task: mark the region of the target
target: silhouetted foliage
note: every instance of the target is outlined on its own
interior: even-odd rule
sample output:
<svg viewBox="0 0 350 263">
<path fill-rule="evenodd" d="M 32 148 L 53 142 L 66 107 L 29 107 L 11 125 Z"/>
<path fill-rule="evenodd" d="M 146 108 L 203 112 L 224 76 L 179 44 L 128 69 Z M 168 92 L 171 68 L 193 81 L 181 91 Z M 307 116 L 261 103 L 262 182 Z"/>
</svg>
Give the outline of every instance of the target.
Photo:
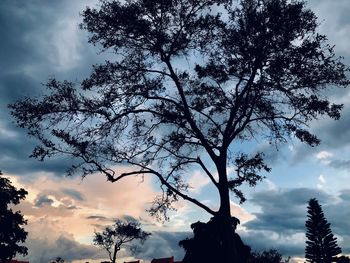
<svg viewBox="0 0 350 263">
<path fill-rule="evenodd" d="M 341 256 L 337 258 L 336 261 L 338 263 L 350 263 L 350 258 L 345 256 Z"/>
<path fill-rule="evenodd" d="M 288 258 L 284 260 L 283 261 L 283 256 L 278 251 L 274 249 L 271 249 L 267 251 L 258 252 L 260 251 L 255 251 L 251 253 L 249 258 L 248 263 L 288 263 L 290 259 Z"/>
<path fill-rule="evenodd" d="M 337 244 L 336 237 L 331 233 L 330 225 L 327 221 L 322 210 L 321 206 L 315 198 L 309 200 L 308 211 L 308 219 L 306 222 L 306 226 L 307 230 L 306 235 L 307 239 L 306 243 L 305 256 L 308 262 L 317 263 L 328 263 L 335 262 L 337 258 L 335 257 L 341 252 L 341 248 Z"/>
<path fill-rule="evenodd" d="M 27 255 L 27 250 L 28 250 L 25 246 L 17 244 L 25 242 L 27 236 L 27 232 L 23 228 L 22 226 L 27 224 L 27 222 L 23 217 L 20 211 L 14 211 L 8 206 L 19 204 L 21 200 L 25 199 L 26 195 L 28 194 L 26 190 L 22 189 L 17 189 L 12 185 L 10 180 L 1 176 L 2 174 L 0 170 L 0 262 L 6 262 L 12 259 L 16 254 Z"/>
<path fill-rule="evenodd" d="M 50 262 L 51 263 L 64 263 L 65 261 L 63 258 L 59 257 L 58 256 L 55 260 Z"/>
<path fill-rule="evenodd" d="M 224 249 L 227 249 L 222 243 L 222 238 L 223 234 L 222 231 L 226 231 L 226 228 L 222 226 L 220 221 L 214 216 L 209 222 L 205 223 L 199 221 L 190 225 L 194 234 L 193 238 L 188 238 L 179 242 L 179 245 L 184 248 L 186 253 L 182 262 L 185 263 L 202 263 L 225 262 L 226 258 Z M 233 217 L 231 221 L 231 235 L 234 239 L 234 243 L 232 243 L 231 251 L 236 251 L 239 260 L 235 262 L 246 262 L 250 253 L 250 247 L 244 244 L 239 236 L 235 231 L 236 227 L 239 222 L 237 218 Z"/>
<path fill-rule="evenodd" d="M 95 245 L 100 247 L 107 251 L 110 259 L 112 263 L 115 263 L 117 254 L 124 245 L 129 244 L 133 241 L 137 240 L 143 243 L 151 234 L 142 230 L 139 222 L 130 219 L 126 220 L 120 220 L 118 219 L 113 226 L 109 226 L 104 229 L 103 232 L 95 232 L 95 235 L 93 241 Z"/>
<path fill-rule="evenodd" d="M 81 160 L 80 164 L 72 166 L 68 174 L 80 171 L 84 176 L 96 172 L 104 174 L 110 182 L 116 182 L 130 176 L 154 176 L 159 179 L 163 193 L 155 199 L 149 211 L 152 215 L 167 219 L 167 212 L 179 198 L 189 201 L 221 220 L 226 229 L 223 233 L 230 233 L 230 191 L 242 203 L 246 199 L 240 188 L 244 184 L 253 187 L 271 170 L 264 162 L 262 153 L 243 152 L 229 146 L 254 139 L 258 141 L 267 140 L 271 143 L 281 143 L 293 136 L 312 146 L 319 144 L 319 139 L 308 131 L 308 123 L 322 115 L 335 119 L 339 118 L 342 105 L 332 104 L 324 94 L 325 88 L 346 87 L 349 83 L 345 74 L 349 70 L 334 53 L 325 36 L 316 33 L 317 23 L 315 14 L 306 8 L 304 1 L 270 0 L 154 0 L 112 1 L 103 0 L 98 9 L 88 8 L 83 12 L 82 28 L 90 33 L 90 43 L 102 46 L 102 51 L 115 52 L 115 60 L 94 66 L 91 75 L 78 86 L 71 82 L 52 79 L 46 84 L 49 94 L 40 99 L 28 98 L 10 105 L 11 111 L 19 126 L 29 129 L 29 134 L 39 139 L 42 144 L 34 149 L 32 156 L 41 159 L 59 154 L 69 154 Z M 220 201 L 217 212 L 188 193 L 188 178 L 192 169 L 201 169 L 217 190 Z M 118 172 L 112 168 L 118 165 L 127 165 L 127 171 Z M 233 243 L 233 236 L 223 236 L 223 243 Z M 236 174 L 228 174 L 228 166 L 236 168 Z"/>
</svg>

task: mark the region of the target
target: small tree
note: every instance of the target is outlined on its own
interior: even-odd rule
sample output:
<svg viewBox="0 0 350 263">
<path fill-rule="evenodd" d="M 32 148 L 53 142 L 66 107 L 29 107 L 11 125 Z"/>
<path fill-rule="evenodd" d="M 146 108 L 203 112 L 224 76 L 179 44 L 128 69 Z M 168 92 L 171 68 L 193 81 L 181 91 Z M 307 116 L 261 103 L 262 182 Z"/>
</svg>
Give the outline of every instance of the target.
<svg viewBox="0 0 350 263">
<path fill-rule="evenodd" d="M 112 263 L 115 263 L 117 254 L 121 249 L 125 245 L 132 242 L 132 241 L 137 240 L 141 241 L 142 243 L 149 237 L 150 233 L 143 231 L 140 227 L 140 223 L 134 220 L 128 220 L 124 221 L 118 219 L 113 226 L 107 227 L 101 232 L 95 232 L 95 235 L 93 241 L 95 245 L 100 247 L 106 250 Z"/>
<path fill-rule="evenodd" d="M 24 200 L 27 194 L 28 194 L 26 190 L 22 189 L 17 189 L 12 185 L 10 180 L 6 178 L 1 177 L 2 174 L 0 170 L 0 262 L 5 262 L 11 260 L 17 253 L 23 255 L 27 255 L 27 248 L 22 245 L 17 244 L 25 242 L 27 236 L 27 232 L 20 226 L 27 224 L 27 220 L 24 220 L 23 216 L 20 211 L 14 212 L 8 205 L 15 205 L 19 204 L 20 200 Z"/>
<path fill-rule="evenodd" d="M 336 261 L 337 257 L 336 256 L 341 252 L 341 248 L 337 244 L 336 237 L 334 237 L 330 228 L 330 223 L 328 223 L 325 217 L 321 207 L 318 202 L 315 198 L 309 200 L 308 211 L 308 219 L 306 222 L 306 227 L 307 229 L 306 236 L 308 240 L 306 242 L 305 257 L 308 262 L 317 263 L 330 263 Z"/>
<path fill-rule="evenodd" d="M 51 263 L 64 263 L 65 261 L 63 258 L 59 257 L 56 258 L 56 259 L 50 262 Z"/>
</svg>

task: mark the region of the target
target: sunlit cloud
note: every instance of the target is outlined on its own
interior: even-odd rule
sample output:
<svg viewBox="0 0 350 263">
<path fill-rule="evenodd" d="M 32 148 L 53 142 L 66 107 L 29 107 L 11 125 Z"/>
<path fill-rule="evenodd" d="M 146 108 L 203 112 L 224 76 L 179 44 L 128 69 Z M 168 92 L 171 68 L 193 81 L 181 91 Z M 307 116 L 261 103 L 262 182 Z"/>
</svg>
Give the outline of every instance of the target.
<svg viewBox="0 0 350 263">
<path fill-rule="evenodd" d="M 210 183 L 210 180 L 208 176 L 204 175 L 200 172 L 199 171 L 195 171 L 191 177 L 189 178 L 188 183 L 190 186 L 189 191 L 191 192 L 198 193 L 200 192 L 202 188 Z"/>
</svg>

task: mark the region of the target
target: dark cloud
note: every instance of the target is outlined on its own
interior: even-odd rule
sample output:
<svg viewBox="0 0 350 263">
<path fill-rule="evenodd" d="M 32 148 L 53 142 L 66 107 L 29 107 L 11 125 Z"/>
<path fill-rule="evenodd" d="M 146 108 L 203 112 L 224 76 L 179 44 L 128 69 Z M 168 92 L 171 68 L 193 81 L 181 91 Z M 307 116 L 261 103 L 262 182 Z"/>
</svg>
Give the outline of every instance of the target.
<svg viewBox="0 0 350 263">
<path fill-rule="evenodd" d="M 255 214 L 257 218 L 246 223 L 246 225 L 249 229 L 260 230 L 275 231 L 279 233 L 291 233 L 297 231 L 301 231 L 304 229 L 305 219 L 305 208 L 307 203 L 310 198 L 316 198 L 321 202 L 329 200 L 330 196 L 314 189 L 302 188 L 294 189 L 284 192 L 278 191 L 269 191 L 257 193 L 254 196 L 251 200 L 253 203 L 261 207 L 261 212 Z"/>
<path fill-rule="evenodd" d="M 333 167 L 334 168 L 339 169 L 350 170 L 350 160 L 331 160 L 329 164 L 329 166 Z"/>
<path fill-rule="evenodd" d="M 275 249 L 285 257 L 296 256 L 303 257 L 304 253 L 305 245 L 303 241 L 299 242 L 292 242 L 288 235 L 281 235 L 274 232 L 266 231 L 249 231 L 247 232 L 239 233 L 244 243 L 250 246 L 253 251 L 262 251 L 266 250 Z"/>
<path fill-rule="evenodd" d="M 141 250 L 134 256 L 137 258 L 149 259 L 158 258 L 169 257 L 173 256 L 177 260 L 182 260 L 184 255 L 184 251 L 178 244 L 179 242 L 187 237 L 191 237 L 193 233 L 185 232 L 152 232 L 152 234 L 146 242 L 142 245 Z"/>
<path fill-rule="evenodd" d="M 28 157 L 36 143 L 26 135 L 26 131 L 17 127 L 13 124 L 13 120 L 9 113 L 8 104 L 27 96 L 36 97 L 45 92 L 42 85 L 48 78 L 55 76 L 60 79 L 66 79 L 76 81 L 82 80 L 88 73 L 92 64 L 96 62 L 96 49 L 87 43 L 86 33 L 78 29 L 78 24 L 82 21 L 78 13 L 88 5 L 97 1 L 73 1 L 66 0 L 51 2 L 40 0 L 27 1 L 9 0 L 0 1 L 0 34 L 2 38 L 0 45 L 0 141 L 2 170 L 8 173 L 25 174 L 42 171 L 51 172 L 60 176 L 72 163 L 71 159 L 59 158 L 42 163 Z"/>
<path fill-rule="evenodd" d="M 46 205 L 52 206 L 50 205 L 55 201 L 47 196 L 43 195 L 40 196 L 35 200 L 35 206 L 38 207 L 42 207 Z"/>
<path fill-rule="evenodd" d="M 350 106 L 346 104 L 341 114 L 341 118 L 335 122 L 335 120 L 326 118 L 313 123 L 311 126 L 311 132 L 316 135 L 321 140 L 321 144 L 317 147 L 312 147 L 299 143 L 296 144 L 292 163 L 293 162 L 304 162 L 308 161 L 310 157 L 321 151 L 331 151 L 331 152 L 346 148 L 350 146 Z M 348 164 L 348 160 L 333 160 L 330 164 L 333 168 L 337 168 L 344 169 Z"/>
<path fill-rule="evenodd" d="M 36 144 L 35 142 L 31 140 L 28 136 L 20 131 L 15 133 L 16 130 L 9 130 L 9 132 L 13 132 L 14 136 L 12 137 L 0 136 L 0 145 L 1 151 L 0 155 L 1 165 L 1 169 L 6 173 L 16 174 L 21 175 L 26 175 L 35 173 L 43 171 L 54 173 L 56 175 L 60 176 L 64 175 L 68 168 L 75 162 L 70 158 L 66 156 L 62 156 L 57 158 L 48 159 L 43 162 L 29 157 L 32 151 Z"/>
<path fill-rule="evenodd" d="M 346 202 L 350 202 L 350 189 L 346 189 L 348 190 L 343 190 L 341 191 L 339 196 L 341 199 L 342 200 Z"/>
<path fill-rule="evenodd" d="M 84 245 L 77 242 L 71 237 L 63 235 L 54 240 L 41 239 L 37 239 L 29 238 L 26 243 L 30 252 L 26 258 L 31 262 L 42 263 L 46 263 L 58 257 L 61 257 L 67 261 L 65 262 L 70 262 L 74 260 L 79 260 L 98 259 L 105 258 L 99 249 L 91 245 Z"/>
<path fill-rule="evenodd" d="M 103 216 L 94 215 L 90 216 L 87 216 L 86 219 L 90 219 L 104 221 L 110 221 L 107 217 Z"/>
<path fill-rule="evenodd" d="M 130 215 L 124 215 L 122 218 L 123 220 L 131 222 L 137 222 L 140 220 L 138 220 L 134 217 Z"/>
<path fill-rule="evenodd" d="M 80 209 L 78 207 L 73 205 L 70 205 L 66 207 L 68 210 L 73 210 Z"/>
<path fill-rule="evenodd" d="M 74 189 L 68 188 L 64 188 L 66 189 L 62 189 L 62 192 L 67 195 L 75 199 L 76 200 L 81 201 L 85 201 L 86 199 L 84 195 L 80 192 Z"/>
<path fill-rule="evenodd" d="M 334 149 L 338 149 L 349 145 L 350 131 L 350 106 L 346 104 L 342 112 L 342 116 L 339 121 L 330 120 L 330 119 L 320 122 L 314 129 L 316 134 L 318 134 L 323 144 L 327 147 Z"/>
</svg>

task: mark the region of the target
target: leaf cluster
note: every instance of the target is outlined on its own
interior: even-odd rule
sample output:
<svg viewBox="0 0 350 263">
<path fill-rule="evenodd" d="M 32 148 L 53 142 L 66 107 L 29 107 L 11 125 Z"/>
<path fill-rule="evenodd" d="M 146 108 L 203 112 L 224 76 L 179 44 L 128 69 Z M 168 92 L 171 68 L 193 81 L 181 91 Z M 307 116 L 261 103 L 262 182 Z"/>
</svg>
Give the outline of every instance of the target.
<svg viewBox="0 0 350 263">
<path fill-rule="evenodd" d="M 26 190 L 22 189 L 17 189 L 12 185 L 10 180 L 1 176 L 2 173 L 0 171 L 0 262 L 6 262 L 12 259 L 16 254 L 27 255 L 27 250 L 28 250 L 25 246 L 17 244 L 25 242 L 27 236 L 27 232 L 21 227 L 27 224 L 27 220 L 24 219 L 20 211 L 14 211 L 8 206 L 17 205 L 21 200 L 25 199 L 26 195 L 28 194 Z"/>
</svg>

